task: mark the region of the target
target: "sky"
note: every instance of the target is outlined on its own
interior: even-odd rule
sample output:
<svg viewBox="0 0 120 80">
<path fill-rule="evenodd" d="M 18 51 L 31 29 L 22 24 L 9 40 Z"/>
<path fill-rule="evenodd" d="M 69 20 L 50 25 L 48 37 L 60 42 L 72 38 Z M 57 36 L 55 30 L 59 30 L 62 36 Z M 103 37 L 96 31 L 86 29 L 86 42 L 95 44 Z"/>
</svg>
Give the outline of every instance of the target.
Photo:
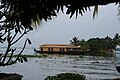
<svg viewBox="0 0 120 80">
<path fill-rule="evenodd" d="M 118 15 L 117 17 L 118 11 L 118 5 L 115 6 L 115 4 L 110 4 L 106 6 L 99 6 L 99 10 L 98 14 L 94 20 L 93 19 L 93 8 L 91 8 L 91 11 L 87 11 L 83 16 L 79 15 L 77 19 L 76 19 L 74 15 L 70 20 L 69 15 L 59 13 L 57 17 L 55 17 L 51 20 L 47 21 L 49 22 L 42 21 L 40 25 L 35 29 L 29 33 L 24 37 L 23 38 L 20 42 L 21 44 L 24 40 L 23 39 L 27 38 L 31 39 L 32 43 L 31 47 L 39 47 L 39 45 L 46 44 L 69 44 L 69 41 L 74 37 L 78 37 L 80 41 L 82 39 L 83 39 L 87 40 L 91 38 L 101 37 L 105 37 L 108 36 L 112 37 L 117 33 L 119 33 L 120 35 L 120 21 Z"/>
</svg>

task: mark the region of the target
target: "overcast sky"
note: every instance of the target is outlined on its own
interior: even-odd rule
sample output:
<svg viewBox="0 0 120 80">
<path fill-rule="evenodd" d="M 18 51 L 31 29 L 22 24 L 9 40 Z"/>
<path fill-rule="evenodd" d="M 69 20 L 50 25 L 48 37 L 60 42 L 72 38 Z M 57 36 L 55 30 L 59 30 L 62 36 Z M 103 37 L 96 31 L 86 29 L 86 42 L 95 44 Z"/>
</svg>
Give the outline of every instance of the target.
<svg viewBox="0 0 120 80">
<path fill-rule="evenodd" d="M 38 29 L 33 29 L 35 30 L 31 32 L 26 36 L 23 39 L 27 37 L 31 39 L 32 43 L 31 47 L 32 46 L 35 47 L 39 47 L 39 45 L 44 44 L 68 44 L 70 39 L 71 40 L 73 37 L 77 37 L 81 40 L 82 39 L 86 39 L 86 40 L 90 38 L 102 37 L 106 37 L 107 35 L 111 37 L 113 37 L 116 33 L 120 33 L 120 20 L 119 20 L 117 15 L 118 13 L 118 4 L 116 7 L 115 4 L 111 4 L 107 6 L 99 6 L 99 12 L 95 19 L 93 21 L 93 16 L 92 18 L 93 13 L 93 9 L 91 7 L 91 11 L 87 11 L 82 17 L 80 14 L 76 20 L 75 15 L 71 20 L 68 15 L 63 14 L 59 14 L 58 17 L 52 18 L 54 19 L 47 22 L 43 21 Z"/>
</svg>

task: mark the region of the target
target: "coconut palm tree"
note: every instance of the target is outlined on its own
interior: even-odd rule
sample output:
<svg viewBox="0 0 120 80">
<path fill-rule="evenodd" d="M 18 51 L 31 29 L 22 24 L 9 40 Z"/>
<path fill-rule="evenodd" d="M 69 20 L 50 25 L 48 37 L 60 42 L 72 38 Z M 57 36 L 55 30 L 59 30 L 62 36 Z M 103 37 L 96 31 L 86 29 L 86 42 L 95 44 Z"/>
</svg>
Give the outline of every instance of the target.
<svg viewBox="0 0 120 80">
<path fill-rule="evenodd" d="M 83 38 L 80 42 L 81 50 L 83 52 L 88 52 L 90 49 L 90 47 L 88 43 L 87 44 L 87 40 L 86 42 Z"/>
<path fill-rule="evenodd" d="M 71 41 L 70 39 L 70 44 L 76 45 L 76 46 L 80 45 L 80 43 L 79 45 L 80 41 L 77 37 L 73 37 Z"/>
<path fill-rule="evenodd" d="M 116 33 L 113 39 L 113 42 L 114 50 L 116 46 L 119 45 L 120 45 L 120 35 L 117 33 Z"/>
</svg>

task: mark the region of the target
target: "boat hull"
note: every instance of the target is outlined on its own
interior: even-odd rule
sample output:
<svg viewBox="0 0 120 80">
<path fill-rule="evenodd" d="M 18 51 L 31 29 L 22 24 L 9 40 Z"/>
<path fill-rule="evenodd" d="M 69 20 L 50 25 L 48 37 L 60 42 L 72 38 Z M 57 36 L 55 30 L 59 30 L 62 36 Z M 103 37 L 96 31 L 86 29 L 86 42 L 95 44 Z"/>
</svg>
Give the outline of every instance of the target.
<svg viewBox="0 0 120 80">
<path fill-rule="evenodd" d="M 77 54 L 75 55 L 80 54 L 84 54 L 84 52 L 78 51 L 40 51 L 35 49 L 33 50 L 37 53 L 44 54 L 69 54 L 67 55 L 72 54 Z"/>
</svg>

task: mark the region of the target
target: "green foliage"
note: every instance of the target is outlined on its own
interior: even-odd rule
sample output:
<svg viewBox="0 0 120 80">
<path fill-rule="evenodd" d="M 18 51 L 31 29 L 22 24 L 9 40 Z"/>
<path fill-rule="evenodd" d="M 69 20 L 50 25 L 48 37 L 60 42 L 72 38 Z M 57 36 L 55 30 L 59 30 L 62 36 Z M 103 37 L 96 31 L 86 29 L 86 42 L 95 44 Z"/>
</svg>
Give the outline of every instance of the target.
<svg viewBox="0 0 120 80">
<path fill-rule="evenodd" d="M 28 62 L 27 57 L 23 55 L 21 55 L 18 57 L 18 61 L 22 63 L 24 62 L 22 61 Z"/>
<path fill-rule="evenodd" d="M 0 66 L 8 66 L 16 63 L 17 62 L 22 62 L 20 63 L 27 62 L 28 61 L 26 57 L 26 56 L 21 55 L 24 50 L 28 41 L 29 44 L 31 44 L 31 42 L 28 38 L 26 39 L 23 47 L 20 52 L 19 51 L 15 57 L 14 55 L 14 51 L 15 53 L 16 49 L 13 49 L 11 48 L 13 44 L 15 44 L 21 37 L 21 36 L 16 40 L 14 42 L 14 38 L 13 40 L 9 39 L 12 41 L 8 41 L 8 46 L 5 52 L 5 54 L 0 54 Z M 8 35 L 7 38 L 9 38 Z M 12 37 L 11 36 L 11 38 L 12 38 Z"/>
<path fill-rule="evenodd" d="M 89 40 L 85 41 L 84 39 L 80 40 L 78 38 L 74 37 L 73 40 L 70 40 L 70 44 L 72 44 L 76 45 L 76 44 L 81 46 L 80 50 L 83 52 L 96 53 L 102 53 L 100 54 L 105 53 L 109 52 L 107 53 L 112 52 L 113 52 L 114 49 L 115 51 L 116 46 L 119 45 L 120 45 L 120 35 L 116 33 L 114 37 L 115 38 L 111 38 L 108 36 L 104 38 L 97 38 L 99 37 L 95 38 L 90 38 Z"/>
<path fill-rule="evenodd" d="M 24 23 L 20 21 L 24 19 L 21 19 L 21 14 L 20 16 L 21 11 L 19 10 L 18 3 L 15 4 L 17 5 L 11 5 L 14 4 L 14 0 L 10 1 L 5 0 L 1 0 L 0 3 L 0 43 L 2 44 L 6 44 L 7 48 L 6 47 L 5 53 L 3 53 L 0 57 L 0 66 L 6 66 L 11 65 L 17 62 L 17 61 L 21 62 L 25 61 L 25 62 L 27 61 L 26 57 L 22 56 L 20 56 L 25 48 L 28 42 L 30 45 L 31 43 L 30 39 L 27 38 L 23 44 L 23 47 L 20 52 L 16 53 L 17 54 L 19 55 L 14 59 L 13 58 L 13 54 L 14 54 L 16 50 L 17 49 L 12 47 L 26 34 L 33 29 L 32 28 L 29 23 L 29 25 L 28 26 L 28 22 L 26 20 L 23 22 L 27 22 L 27 23 Z M 9 55 L 9 58 L 6 57 Z"/>
<path fill-rule="evenodd" d="M 73 37 L 71 41 L 70 39 L 70 44 L 72 44 L 78 46 L 80 41 L 79 40 L 77 37 L 74 37 L 74 39 Z"/>
<path fill-rule="evenodd" d="M 30 29 L 32 29 L 31 25 L 30 27 L 31 22 L 39 23 L 42 20 L 46 20 L 44 21 L 51 20 L 53 16 L 57 16 L 57 13 L 61 10 L 63 13 L 64 11 L 64 7 L 66 7 L 67 11 L 66 9 L 66 14 L 70 15 L 70 19 L 73 15 L 79 16 L 77 15 L 79 14 L 83 15 L 86 11 L 90 10 L 90 8 L 91 6 L 106 5 L 110 3 L 114 3 L 119 4 L 119 1 L 117 0 L 111 0 L 113 1 L 105 0 L 107 1 L 102 0 L 98 1 L 94 0 L 83 1 L 85 0 L 62 0 L 64 1 L 58 0 L 51 0 L 53 1 L 49 0 L 1 0 L 1 4 L 0 9 L 5 7 L 8 8 L 11 14 L 9 16 L 9 20 L 13 20 L 18 22 L 20 21 L 22 26 Z M 6 15 L 1 12 L 0 13 L 2 15 Z M 97 8 L 94 10 L 97 11 Z M 2 18 L 1 15 L 0 18 Z"/>
<path fill-rule="evenodd" d="M 46 55 L 37 55 L 33 54 L 35 55 L 22 54 L 19 56 L 26 59 L 25 60 L 23 59 L 25 61 L 27 61 L 27 58 L 40 58 L 44 57 L 44 58 L 48 56 Z M 14 58 L 18 56 L 19 55 L 13 55 Z M 9 57 L 9 56 L 8 55 L 8 57 Z"/>
<path fill-rule="evenodd" d="M 61 73 L 59 74 L 55 75 L 57 76 L 49 76 L 43 80 L 86 80 L 84 75 L 77 74 L 71 73 Z"/>
</svg>

